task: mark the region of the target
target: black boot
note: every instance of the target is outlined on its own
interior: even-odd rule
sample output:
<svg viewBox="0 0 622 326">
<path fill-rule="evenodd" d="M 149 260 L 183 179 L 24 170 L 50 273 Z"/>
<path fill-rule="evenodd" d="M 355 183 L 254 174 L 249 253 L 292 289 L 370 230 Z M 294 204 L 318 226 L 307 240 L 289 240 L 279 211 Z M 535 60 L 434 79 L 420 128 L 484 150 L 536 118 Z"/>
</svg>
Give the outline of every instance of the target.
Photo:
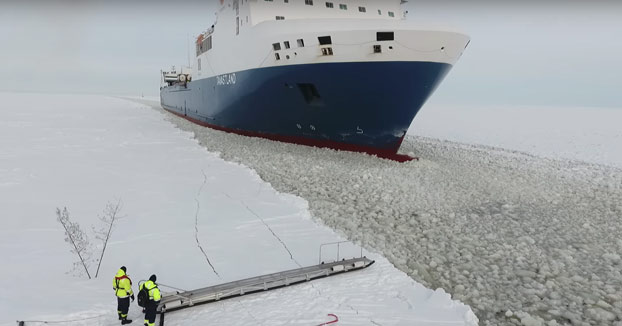
<svg viewBox="0 0 622 326">
<path fill-rule="evenodd" d="M 123 319 L 121 322 L 122 325 L 124 325 L 132 323 L 132 320 L 127 319 Z"/>
</svg>

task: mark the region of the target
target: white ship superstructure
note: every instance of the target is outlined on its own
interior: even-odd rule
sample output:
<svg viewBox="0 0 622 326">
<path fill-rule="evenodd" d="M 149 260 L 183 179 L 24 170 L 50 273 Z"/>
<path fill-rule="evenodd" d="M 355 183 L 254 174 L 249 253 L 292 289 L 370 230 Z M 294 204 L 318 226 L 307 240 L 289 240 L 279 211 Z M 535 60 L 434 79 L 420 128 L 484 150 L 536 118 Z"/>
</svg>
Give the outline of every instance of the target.
<svg viewBox="0 0 622 326">
<path fill-rule="evenodd" d="M 190 82 L 168 82 L 162 90 L 162 104 L 167 109 L 204 125 L 238 133 L 306 144 L 364 151 L 386 156 L 397 151 L 401 140 L 418 110 L 468 45 L 469 38 L 461 33 L 435 30 L 418 27 L 405 19 L 400 0 L 381 1 L 365 0 L 320 1 L 314 0 L 226 0 L 221 2 L 215 23 L 198 37 Z"/>
</svg>

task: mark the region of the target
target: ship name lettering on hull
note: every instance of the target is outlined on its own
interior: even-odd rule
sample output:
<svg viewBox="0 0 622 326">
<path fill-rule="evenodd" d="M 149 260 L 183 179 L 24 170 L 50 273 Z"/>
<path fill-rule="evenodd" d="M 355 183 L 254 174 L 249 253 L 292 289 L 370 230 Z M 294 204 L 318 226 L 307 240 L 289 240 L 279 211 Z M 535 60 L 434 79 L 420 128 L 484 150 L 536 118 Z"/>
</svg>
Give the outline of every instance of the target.
<svg viewBox="0 0 622 326">
<path fill-rule="evenodd" d="M 225 74 L 217 76 L 216 78 L 217 82 L 217 86 L 229 85 L 233 85 L 236 84 L 236 74 L 234 73 L 228 73 L 230 74 Z"/>
</svg>

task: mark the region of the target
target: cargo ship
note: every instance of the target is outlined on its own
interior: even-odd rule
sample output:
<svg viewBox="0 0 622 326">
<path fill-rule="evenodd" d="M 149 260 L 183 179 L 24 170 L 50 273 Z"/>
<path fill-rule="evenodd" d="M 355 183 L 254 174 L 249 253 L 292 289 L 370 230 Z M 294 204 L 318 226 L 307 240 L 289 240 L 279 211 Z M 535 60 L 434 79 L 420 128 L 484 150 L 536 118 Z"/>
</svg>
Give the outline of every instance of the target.
<svg viewBox="0 0 622 326">
<path fill-rule="evenodd" d="M 459 32 L 421 27 L 408 20 L 401 0 L 347 0 L 329 1 L 307 0 L 221 0 L 214 24 L 196 38 L 193 60 L 189 66 L 162 70 L 160 94 L 162 108 L 195 123 L 218 130 L 291 143 L 367 153 L 399 161 L 408 160 L 407 156 L 398 154 L 398 150 L 415 116 L 462 54 L 470 42 L 469 37 Z"/>
</svg>

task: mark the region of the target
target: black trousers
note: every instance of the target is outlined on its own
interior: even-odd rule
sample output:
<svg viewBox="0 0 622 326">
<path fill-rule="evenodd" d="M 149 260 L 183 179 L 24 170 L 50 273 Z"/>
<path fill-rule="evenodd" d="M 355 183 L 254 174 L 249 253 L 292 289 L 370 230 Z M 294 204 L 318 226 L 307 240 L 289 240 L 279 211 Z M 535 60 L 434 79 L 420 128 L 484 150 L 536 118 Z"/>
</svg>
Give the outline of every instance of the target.
<svg viewBox="0 0 622 326">
<path fill-rule="evenodd" d="M 154 325 L 157 313 L 157 307 L 159 303 L 159 301 L 153 301 L 149 300 L 146 306 L 145 311 L 145 323 L 149 325 Z"/>
<path fill-rule="evenodd" d="M 130 298 L 128 297 L 126 298 L 118 298 L 118 308 L 117 308 L 119 316 L 122 318 L 127 318 L 128 313 L 130 304 Z"/>
</svg>

